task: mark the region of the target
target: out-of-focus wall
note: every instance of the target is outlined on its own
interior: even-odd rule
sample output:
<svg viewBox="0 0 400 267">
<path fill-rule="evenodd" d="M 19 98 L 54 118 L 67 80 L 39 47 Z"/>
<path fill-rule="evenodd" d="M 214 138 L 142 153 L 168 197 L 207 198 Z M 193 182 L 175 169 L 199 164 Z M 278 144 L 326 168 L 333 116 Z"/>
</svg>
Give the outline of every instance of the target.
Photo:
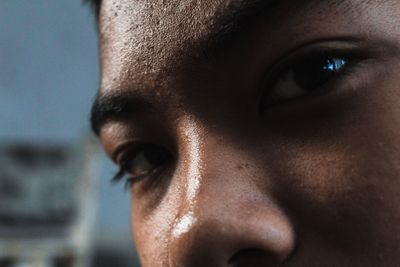
<svg viewBox="0 0 400 267">
<path fill-rule="evenodd" d="M 95 21 L 89 7 L 83 4 L 81 0 L 0 0 L 0 143 L 24 141 L 62 143 L 78 143 L 85 139 L 89 132 L 88 116 L 91 102 L 97 89 L 99 77 L 97 39 Z M 122 185 L 112 187 L 108 181 L 115 169 L 100 152 L 99 186 L 98 215 L 94 237 L 100 261 L 95 261 L 98 267 L 101 261 L 106 266 L 110 266 L 112 261 L 114 267 L 120 266 L 132 266 L 131 262 L 127 265 L 123 263 L 133 259 L 133 245 L 130 236 L 129 194 L 123 192 Z"/>
</svg>

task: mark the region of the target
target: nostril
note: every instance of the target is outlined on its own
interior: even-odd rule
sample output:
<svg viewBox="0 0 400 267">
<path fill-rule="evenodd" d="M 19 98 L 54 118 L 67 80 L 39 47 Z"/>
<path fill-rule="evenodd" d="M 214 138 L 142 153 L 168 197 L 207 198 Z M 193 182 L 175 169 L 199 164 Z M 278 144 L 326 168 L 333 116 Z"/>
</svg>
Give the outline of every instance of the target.
<svg viewBox="0 0 400 267">
<path fill-rule="evenodd" d="M 231 264 L 238 260 L 242 259 L 243 258 L 247 258 L 260 257 L 264 253 L 262 250 L 258 249 L 249 248 L 247 249 L 243 249 L 234 254 L 230 259 L 228 263 Z"/>
<path fill-rule="evenodd" d="M 254 248 L 246 248 L 248 249 L 243 249 L 234 254 L 228 261 L 228 265 L 234 267 L 247 266 L 251 266 L 255 267 L 260 266 L 266 267 L 264 266 L 271 266 L 276 264 L 280 262 L 280 260 L 278 256 L 263 250 Z"/>
</svg>

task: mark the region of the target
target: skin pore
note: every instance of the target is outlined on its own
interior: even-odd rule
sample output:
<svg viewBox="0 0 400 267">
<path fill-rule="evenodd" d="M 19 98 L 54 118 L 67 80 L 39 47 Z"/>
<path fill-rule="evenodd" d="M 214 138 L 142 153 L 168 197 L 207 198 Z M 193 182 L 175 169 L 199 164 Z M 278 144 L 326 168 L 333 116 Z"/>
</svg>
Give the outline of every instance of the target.
<svg viewBox="0 0 400 267">
<path fill-rule="evenodd" d="M 92 124 L 109 156 L 122 169 L 115 179 L 127 182 L 132 192 L 132 216 L 133 232 L 142 266 L 390 266 L 400 266 L 400 164 L 400 96 L 398 92 L 400 59 L 400 3 L 396 0 L 300 0 L 212 0 L 102 0 L 99 16 L 102 79 L 100 91 L 92 110 Z"/>
</svg>

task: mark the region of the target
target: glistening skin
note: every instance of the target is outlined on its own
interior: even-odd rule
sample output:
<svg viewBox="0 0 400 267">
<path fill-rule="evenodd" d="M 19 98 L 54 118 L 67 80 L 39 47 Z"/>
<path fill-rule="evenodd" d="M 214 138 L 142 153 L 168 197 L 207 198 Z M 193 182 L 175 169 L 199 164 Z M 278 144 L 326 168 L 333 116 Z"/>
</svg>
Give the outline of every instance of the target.
<svg viewBox="0 0 400 267">
<path fill-rule="evenodd" d="M 101 87 L 92 110 L 92 124 L 108 155 L 121 169 L 114 179 L 126 182 L 132 194 L 132 224 L 134 236 L 142 266 L 353 266 L 400 266 L 400 260 L 400 96 L 399 92 L 400 42 L 400 2 L 396 0 L 280 0 L 188 0 L 184 1 L 104 0 L 99 5 L 98 19 L 101 59 Z"/>
</svg>

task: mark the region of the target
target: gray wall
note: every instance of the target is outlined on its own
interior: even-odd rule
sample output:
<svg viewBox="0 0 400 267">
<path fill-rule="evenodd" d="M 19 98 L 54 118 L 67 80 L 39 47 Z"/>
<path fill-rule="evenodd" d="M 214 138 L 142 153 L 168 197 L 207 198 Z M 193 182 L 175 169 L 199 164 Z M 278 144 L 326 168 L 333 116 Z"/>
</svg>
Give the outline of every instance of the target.
<svg viewBox="0 0 400 267">
<path fill-rule="evenodd" d="M 90 104 L 97 89 L 99 76 L 97 40 L 95 22 L 90 9 L 79 0 L 0 0 L 0 142 L 8 142 L 17 140 L 34 140 L 58 142 L 78 142 L 89 133 L 88 115 L 90 108 Z M 121 247 L 119 251 L 126 251 L 131 256 L 133 249 L 130 239 L 129 216 L 129 193 L 124 193 L 122 185 L 112 186 L 108 181 L 115 169 L 102 154 L 101 157 L 100 183 L 99 215 L 96 227 L 96 242 L 99 247 Z"/>
</svg>

